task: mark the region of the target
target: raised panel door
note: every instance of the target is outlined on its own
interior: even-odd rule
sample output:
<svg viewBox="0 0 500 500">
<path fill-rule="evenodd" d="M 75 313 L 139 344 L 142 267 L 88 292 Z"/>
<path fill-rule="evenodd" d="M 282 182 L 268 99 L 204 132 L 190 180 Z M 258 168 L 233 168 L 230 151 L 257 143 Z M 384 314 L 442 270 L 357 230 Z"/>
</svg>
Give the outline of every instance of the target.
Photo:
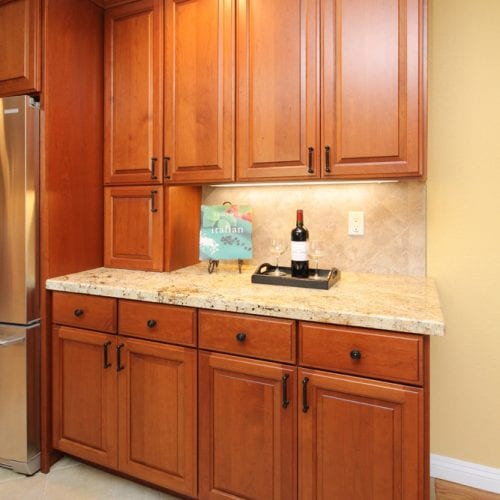
<svg viewBox="0 0 500 500">
<path fill-rule="evenodd" d="M 257 499 L 297 499 L 296 482 L 296 369 L 285 365 L 199 351 L 199 433 L 200 473 L 199 498 L 222 499 L 250 498 Z"/>
<path fill-rule="evenodd" d="M 321 123 L 322 147 L 321 149 L 323 177 L 358 178 L 419 176 L 423 174 L 424 152 L 425 90 L 424 85 L 425 59 L 424 0 L 383 0 L 375 2 L 368 0 L 322 0 L 321 65 L 322 118 Z"/>
<path fill-rule="evenodd" d="M 165 108 L 164 149 L 168 164 L 168 179 L 177 182 L 203 182 L 224 181 L 233 180 L 234 148 L 234 47 L 235 0 L 199 0 L 183 1 L 165 0 Z"/>
<path fill-rule="evenodd" d="M 123 472 L 163 487 L 191 496 L 196 496 L 197 488 L 197 422 L 196 351 L 193 349 L 166 345 L 155 342 L 132 339 L 120 336 L 118 340 L 118 346 L 121 350 L 121 364 L 118 379 L 119 403 L 119 469 Z"/>
<path fill-rule="evenodd" d="M 415 500 L 424 498 L 423 458 L 424 440 L 423 389 L 318 371 L 299 369 L 299 382 L 301 386 L 301 403 L 302 409 L 299 413 L 299 499 L 355 500 Z"/>
<path fill-rule="evenodd" d="M 40 30 L 40 0 L 0 0 L 0 95 L 13 95 L 33 92 L 40 90 Z"/>
<path fill-rule="evenodd" d="M 162 183 L 162 147 L 161 76 L 162 16 L 162 6 L 160 0 L 140 0 L 105 10 L 105 121 L 104 180 L 108 184 Z"/>
<path fill-rule="evenodd" d="M 319 0 L 243 0 L 238 2 L 237 21 L 237 50 L 236 135 L 237 147 L 236 154 L 237 176 L 239 180 L 264 179 L 299 179 L 319 177 L 319 132 L 318 47 L 317 40 L 319 16 Z"/>
<path fill-rule="evenodd" d="M 115 358 L 116 336 L 63 326 L 54 326 L 52 331 L 53 387 L 52 413 L 53 417 L 53 444 L 54 448 L 107 467 L 116 468 L 117 462 L 117 405 L 116 367 Z"/>
<path fill-rule="evenodd" d="M 163 271 L 163 188 L 152 186 L 131 186 L 129 187 L 109 187 L 105 188 L 104 240 L 105 244 L 104 260 L 105 266 L 158 271 Z"/>
</svg>

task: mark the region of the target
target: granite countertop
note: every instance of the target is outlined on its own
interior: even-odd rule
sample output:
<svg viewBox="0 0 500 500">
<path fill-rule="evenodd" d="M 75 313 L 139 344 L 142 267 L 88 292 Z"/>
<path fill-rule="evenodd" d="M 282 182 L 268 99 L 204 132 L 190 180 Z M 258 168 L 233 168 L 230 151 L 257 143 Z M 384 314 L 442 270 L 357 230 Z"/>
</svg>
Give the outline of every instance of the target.
<svg viewBox="0 0 500 500">
<path fill-rule="evenodd" d="M 328 290 L 320 290 L 251 283 L 251 274 L 255 271 L 255 266 L 244 266 L 240 275 L 236 265 L 222 262 L 214 273 L 208 275 L 206 262 L 192 266 L 168 273 L 151 272 L 108 268 L 99 268 L 50 279 L 46 281 L 46 288 L 50 290 L 96 295 L 210 309 L 344 325 L 356 326 L 430 335 L 444 335 L 445 328 L 436 287 L 432 278 L 343 272 L 339 281 Z"/>
</svg>

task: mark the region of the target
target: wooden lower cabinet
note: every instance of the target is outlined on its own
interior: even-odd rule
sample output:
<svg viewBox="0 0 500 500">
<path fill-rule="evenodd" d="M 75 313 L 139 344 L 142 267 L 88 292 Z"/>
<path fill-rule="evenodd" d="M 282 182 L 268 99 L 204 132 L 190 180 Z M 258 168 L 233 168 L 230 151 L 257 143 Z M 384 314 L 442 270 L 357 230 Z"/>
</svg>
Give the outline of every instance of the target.
<svg viewBox="0 0 500 500">
<path fill-rule="evenodd" d="M 118 337 L 118 347 L 122 346 L 121 358 L 122 370 L 118 376 L 119 455 L 118 470 L 152 483 L 191 496 L 196 496 L 197 488 L 197 429 L 196 350 L 187 348 L 160 344 L 155 342 Z"/>
<path fill-rule="evenodd" d="M 290 320 L 199 310 L 177 307 L 123 300 L 107 303 L 116 299 L 55 292 L 53 301 L 56 324 L 52 329 L 53 391 L 53 448 L 186 496 L 199 499 L 314 500 L 429 500 L 428 338 L 366 329 L 302 322 L 298 325 Z M 95 321 L 96 313 L 108 309 L 109 322 Z M 285 344 L 288 362 L 280 351 L 269 349 L 269 345 Z M 89 330 L 110 323 L 108 333 Z M 161 339 L 188 344 L 179 346 L 155 340 Z M 296 329 L 298 334 L 298 363 L 295 356 Z M 400 357 L 412 370 L 398 365 Z M 267 323 L 267 338 L 260 335 Z M 150 330 L 154 340 L 144 339 Z M 80 318 L 76 328 L 73 315 Z"/>
<path fill-rule="evenodd" d="M 199 356 L 199 464 L 200 473 L 199 499 L 297 499 L 296 471 L 296 368 L 280 364 L 200 351 Z"/>
<path fill-rule="evenodd" d="M 86 460 L 111 468 L 117 468 L 117 380 L 114 358 L 111 359 L 116 343 L 116 336 L 87 330 L 61 326 L 54 326 L 52 332 L 53 386 L 53 447 Z M 111 364 L 105 368 L 106 350 Z"/>
<path fill-rule="evenodd" d="M 125 473 L 148 482 L 190 496 L 197 496 L 197 418 L 196 353 L 194 349 L 61 326 L 54 326 L 53 333 L 53 447 L 84 459 Z"/>
<path fill-rule="evenodd" d="M 299 413 L 299 496 L 301 500 L 312 499 L 345 500 L 410 500 L 423 498 L 424 402 L 422 389 L 412 387 L 320 371 L 299 368 L 299 383 L 302 387 L 301 410 Z"/>
</svg>

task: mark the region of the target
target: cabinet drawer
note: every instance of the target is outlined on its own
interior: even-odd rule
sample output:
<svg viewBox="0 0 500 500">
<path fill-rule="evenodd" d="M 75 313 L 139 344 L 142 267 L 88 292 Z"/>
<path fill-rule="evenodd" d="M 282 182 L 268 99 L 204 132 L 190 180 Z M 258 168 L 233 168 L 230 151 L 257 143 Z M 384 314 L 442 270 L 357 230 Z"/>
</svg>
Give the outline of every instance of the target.
<svg viewBox="0 0 500 500">
<path fill-rule="evenodd" d="M 294 320 L 264 318 L 250 315 L 199 310 L 199 347 L 212 350 L 241 355 L 291 363 L 295 363 L 295 347 L 296 341 L 295 324 Z"/>
<path fill-rule="evenodd" d="M 417 335 L 407 334 L 401 334 L 376 330 L 306 323 L 299 323 L 299 361 L 301 365 L 358 375 L 395 381 L 417 384 L 423 384 L 423 338 Z"/>
<path fill-rule="evenodd" d="M 117 319 L 117 312 L 116 299 L 112 298 L 61 292 L 53 292 L 52 299 L 53 322 L 55 323 L 111 333 L 116 333 Z"/>
<path fill-rule="evenodd" d="M 196 346 L 196 310 L 192 308 L 125 300 L 119 300 L 119 334 L 128 335 L 184 345 Z"/>
</svg>

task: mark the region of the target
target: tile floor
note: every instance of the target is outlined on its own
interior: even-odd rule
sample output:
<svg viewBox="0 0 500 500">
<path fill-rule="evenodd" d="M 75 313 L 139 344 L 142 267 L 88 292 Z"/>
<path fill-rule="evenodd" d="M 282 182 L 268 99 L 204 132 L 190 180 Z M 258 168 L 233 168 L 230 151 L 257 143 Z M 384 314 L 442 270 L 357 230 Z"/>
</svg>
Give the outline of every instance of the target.
<svg viewBox="0 0 500 500">
<path fill-rule="evenodd" d="M 37 473 L 29 478 L 0 467 L 0 500 L 130 500 L 173 500 L 177 498 L 122 478 L 113 475 L 79 462 L 68 457 L 64 457 L 52 467 L 49 474 Z"/>
</svg>

